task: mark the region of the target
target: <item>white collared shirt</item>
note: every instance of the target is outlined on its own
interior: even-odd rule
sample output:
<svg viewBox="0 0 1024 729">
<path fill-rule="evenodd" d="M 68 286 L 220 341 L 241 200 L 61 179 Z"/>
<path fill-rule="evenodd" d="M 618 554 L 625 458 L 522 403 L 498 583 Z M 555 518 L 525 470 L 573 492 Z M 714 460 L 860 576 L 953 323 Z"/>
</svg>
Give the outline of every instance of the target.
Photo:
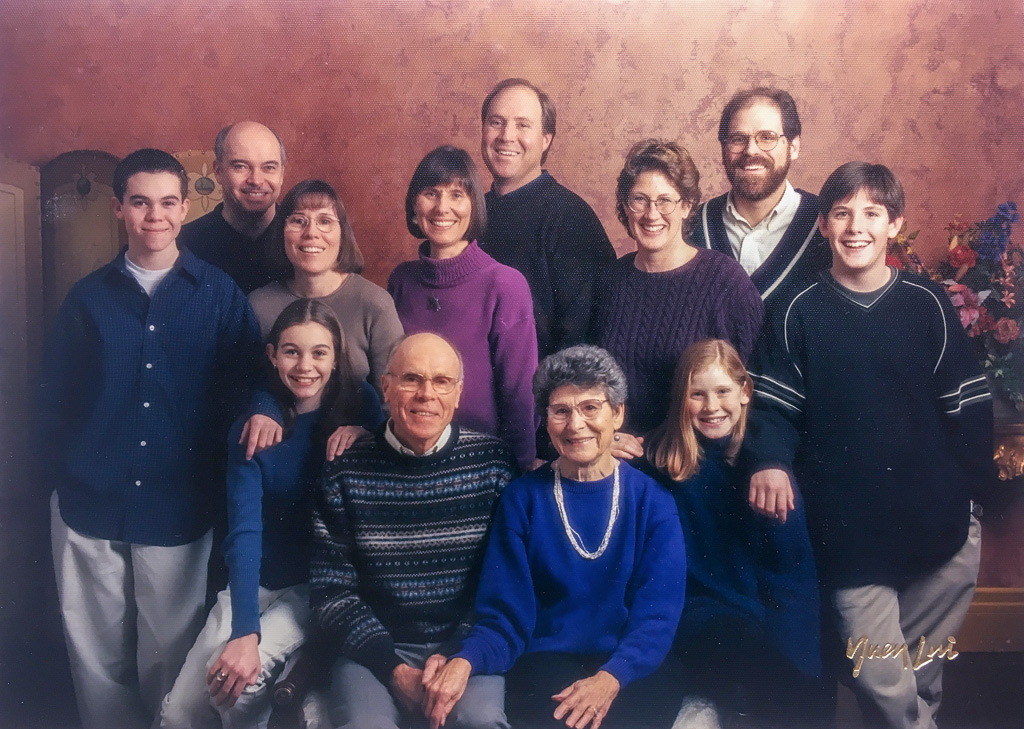
<svg viewBox="0 0 1024 729">
<path fill-rule="evenodd" d="M 401 443 L 393 431 L 393 421 L 389 418 L 385 430 L 385 439 L 387 443 L 400 453 L 406 455 L 420 457 L 432 455 L 436 453 L 446 445 L 451 435 L 451 424 L 447 425 L 434 445 L 422 454 L 418 454 Z"/>
<path fill-rule="evenodd" d="M 756 226 L 751 226 L 735 208 L 732 191 L 728 194 L 723 219 L 732 252 L 735 258 L 749 275 L 754 273 L 767 259 L 777 246 L 794 218 L 801 202 L 801 196 L 787 179 L 782 198 L 773 210 Z"/>
</svg>

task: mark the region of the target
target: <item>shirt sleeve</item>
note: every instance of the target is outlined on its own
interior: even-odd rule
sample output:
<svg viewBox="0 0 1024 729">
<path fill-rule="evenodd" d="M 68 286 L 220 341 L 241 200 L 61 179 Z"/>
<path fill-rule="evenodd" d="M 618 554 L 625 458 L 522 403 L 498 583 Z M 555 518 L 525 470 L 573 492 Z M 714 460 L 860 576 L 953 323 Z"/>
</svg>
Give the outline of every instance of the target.
<svg viewBox="0 0 1024 729">
<path fill-rule="evenodd" d="M 501 497 L 486 550 L 476 601 L 476 623 L 455 657 L 465 658 L 472 667 L 473 674 L 493 674 L 506 672 L 523 652 L 535 626 L 537 613 L 533 582 L 527 554 L 526 541 L 528 521 L 524 505 L 515 491 L 507 491 Z"/>
<path fill-rule="evenodd" d="M 231 639 L 254 633 L 261 633 L 258 595 L 262 550 L 262 505 L 263 491 L 262 472 L 258 457 L 249 460 L 245 459 L 245 448 L 237 443 L 243 423 L 240 419 L 231 429 L 228 438 L 228 458 L 226 482 L 228 529 L 223 548 L 228 570 L 232 616 Z"/>
<path fill-rule="evenodd" d="M 65 462 L 75 436 L 85 424 L 100 387 L 100 363 L 92 343 L 95 339 L 94 328 L 86 308 L 82 306 L 73 288 L 60 307 L 45 342 L 45 355 L 41 362 L 40 398 L 39 443 L 44 444 L 45 452 L 37 455 L 36 464 L 41 476 L 37 482 L 51 489 L 60 477 L 61 466 Z M 55 458 L 51 449 L 55 446 L 63 455 Z"/>
<path fill-rule="evenodd" d="M 973 478 L 968 490 L 972 498 L 980 500 L 996 484 L 997 474 L 993 459 L 994 437 L 992 398 L 975 349 L 963 328 L 951 303 L 943 293 L 933 292 L 938 302 L 938 311 L 933 329 L 936 344 L 937 358 L 934 370 L 934 387 L 939 409 L 947 418 L 946 424 L 951 447 L 965 470 Z"/>
<path fill-rule="evenodd" d="M 800 336 L 794 327 L 791 332 L 784 321 L 768 321 L 763 328 L 747 368 L 753 382 L 754 396 L 748 430 L 740 454 L 740 467 L 748 471 L 771 467 L 779 467 L 791 471 L 799 445 L 804 419 L 805 390 L 803 376 L 793 352 Z"/>
<path fill-rule="evenodd" d="M 367 354 L 370 368 L 369 381 L 375 390 L 380 391 L 382 378 L 386 370 L 388 358 L 394 345 L 405 333 L 393 300 L 389 295 L 383 295 L 368 312 L 368 329 L 367 333 L 368 349 Z"/>
<path fill-rule="evenodd" d="M 602 669 L 613 675 L 624 686 L 651 673 L 660 666 L 671 647 L 684 604 L 686 566 L 685 547 L 680 522 L 674 501 L 668 492 L 652 484 L 649 488 L 656 490 L 645 504 L 649 513 L 645 515 L 646 526 L 643 538 L 642 553 L 632 576 L 627 595 L 629 599 L 629 613 L 622 637 L 616 649 Z"/>
<path fill-rule="evenodd" d="M 318 491 L 313 513 L 313 554 L 310 571 L 311 607 L 318 625 L 341 654 L 367 667 L 385 686 L 389 685 L 391 674 L 401 661 L 396 654 L 394 640 L 367 603 L 360 597 L 360 580 L 352 558 L 351 532 L 342 490 L 334 480 L 326 479 Z"/>
<path fill-rule="evenodd" d="M 615 252 L 600 221 L 590 207 L 580 199 L 574 199 L 572 204 L 563 210 L 547 242 L 549 254 L 554 314 L 551 333 L 550 352 L 585 342 L 591 327 L 591 320 L 594 315 L 596 293 L 604 284 L 605 271 L 616 261 Z"/>
<path fill-rule="evenodd" d="M 528 285 L 524 278 L 516 272 L 515 285 L 500 296 L 489 338 L 489 344 L 494 372 L 498 417 L 498 435 L 510 446 L 522 470 L 527 471 L 536 456 L 536 432 L 538 424 L 535 415 L 535 402 L 532 387 L 532 378 L 538 364 L 538 350 L 536 328 L 532 311 L 532 301 Z"/>
<path fill-rule="evenodd" d="M 214 392 L 218 394 L 220 412 L 227 417 L 229 423 L 249 406 L 251 414 L 265 414 L 283 423 L 283 418 L 279 406 L 271 395 L 259 386 L 265 356 L 259 325 L 250 304 L 238 286 L 232 283 L 227 305 L 221 316 L 217 370 Z"/>
</svg>

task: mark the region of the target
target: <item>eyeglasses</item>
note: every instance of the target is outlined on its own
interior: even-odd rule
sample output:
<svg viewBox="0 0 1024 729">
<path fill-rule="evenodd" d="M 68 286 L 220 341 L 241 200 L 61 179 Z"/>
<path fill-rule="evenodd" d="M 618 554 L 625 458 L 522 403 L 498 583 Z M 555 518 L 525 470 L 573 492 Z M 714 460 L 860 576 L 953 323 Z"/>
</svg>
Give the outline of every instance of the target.
<svg viewBox="0 0 1024 729">
<path fill-rule="evenodd" d="M 561 424 L 567 422 L 570 418 L 573 411 L 577 412 L 584 420 L 591 421 L 596 419 L 601 413 L 603 409 L 603 404 L 608 402 L 608 399 L 601 400 L 584 400 L 574 406 L 562 404 L 550 405 L 547 408 L 547 417 L 549 422 Z"/>
<path fill-rule="evenodd" d="M 776 148 L 779 142 L 785 135 L 776 133 L 769 130 L 761 130 L 752 135 L 740 134 L 739 133 L 730 135 L 725 139 L 724 143 L 728 150 L 735 153 L 740 152 L 746 149 L 750 138 L 753 138 L 758 148 L 763 151 L 771 151 Z"/>
<path fill-rule="evenodd" d="M 636 214 L 644 214 L 652 204 L 658 212 L 663 215 L 669 215 L 674 211 L 681 201 L 681 198 L 676 200 L 666 197 L 662 197 L 652 200 L 646 196 L 640 193 L 631 195 L 627 198 L 627 206 Z"/>
<path fill-rule="evenodd" d="M 306 230 L 311 224 L 315 225 L 318 230 L 324 233 L 330 233 L 337 229 L 339 225 L 339 219 L 324 215 L 318 216 L 312 221 L 308 216 L 300 214 L 294 214 L 287 217 L 285 221 L 285 228 L 293 231 L 300 232 Z"/>
<path fill-rule="evenodd" d="M 459 381 L 457 378 L 441 375 L 429 378 L 414 372 L 408 372 L 397 374 L 388 372 L 387 375 L 396 379 L 396 385 L 399 390 L 407 392 L 418 392 L 428 381 L 435 392 L 440 395 L 447 395 L 454 391 Z"/>
</svg>

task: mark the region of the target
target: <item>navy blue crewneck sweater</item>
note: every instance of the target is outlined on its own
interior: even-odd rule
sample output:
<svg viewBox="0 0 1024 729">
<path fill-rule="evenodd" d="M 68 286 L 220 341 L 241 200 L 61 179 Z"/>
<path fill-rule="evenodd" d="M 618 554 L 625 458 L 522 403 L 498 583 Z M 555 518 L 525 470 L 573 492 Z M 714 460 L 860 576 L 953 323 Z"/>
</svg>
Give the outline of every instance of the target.
<svg viewBox="0 0 1024 729">
<path fill-rule="evenodd" d="M 687 549 L 687 599 L 677 637 L 684 642 L 698 635 L 708 622 L 723 615 L 740 616 L 761 627 L 777 649 L 805 674 L 815 676 L 820 673 L 819 602 L 816 573 L 801 497 L 797 492 L 797 504 L 784 525 L 753 512 L 747 502 L 747 487 L 740 471 L 725 461 L 725 453 L 731 437 L 711 440 L 697 435 L 704 454 L 698 472 L 683 482 L 673 482 L 666 474 L 654 473 L 670 489 L 677 506 Z"/>
</svg>

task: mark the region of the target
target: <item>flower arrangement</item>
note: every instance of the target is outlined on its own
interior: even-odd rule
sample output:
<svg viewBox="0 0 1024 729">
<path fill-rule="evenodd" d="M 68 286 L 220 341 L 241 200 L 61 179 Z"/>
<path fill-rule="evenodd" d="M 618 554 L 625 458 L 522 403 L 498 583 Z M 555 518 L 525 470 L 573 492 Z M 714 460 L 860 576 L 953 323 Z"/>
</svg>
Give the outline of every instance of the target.
<svg viewBox="0 0 1024 729">
<path fill-rule="evenodd" d="M 906 225 L 890 243 L 887 261 L 892 265 L 927 275 L 944 286 L 968 334 L 977 343 L 982 364 L 997 386 L 1008 398 L 1018 412 L 1024 412 L 1024 371 L 1019 370 L 1015 357 L 1020 351 L 1018 342 L 1024 322 L 1024 250 L 1010 240 L 1013 225 L 1019 218 L 1015 203 L 1007 202 L 998 206 L 996 214 L 985 220 L 969 224 L 957 217 L 945 229 L 948 236 L 948 256 L 931 271 L 926 270 L 911 246 L 918 233 L 906 234 Z M 1018 302 L 1018 291 L 1022 292 Z"/>
</svg>

